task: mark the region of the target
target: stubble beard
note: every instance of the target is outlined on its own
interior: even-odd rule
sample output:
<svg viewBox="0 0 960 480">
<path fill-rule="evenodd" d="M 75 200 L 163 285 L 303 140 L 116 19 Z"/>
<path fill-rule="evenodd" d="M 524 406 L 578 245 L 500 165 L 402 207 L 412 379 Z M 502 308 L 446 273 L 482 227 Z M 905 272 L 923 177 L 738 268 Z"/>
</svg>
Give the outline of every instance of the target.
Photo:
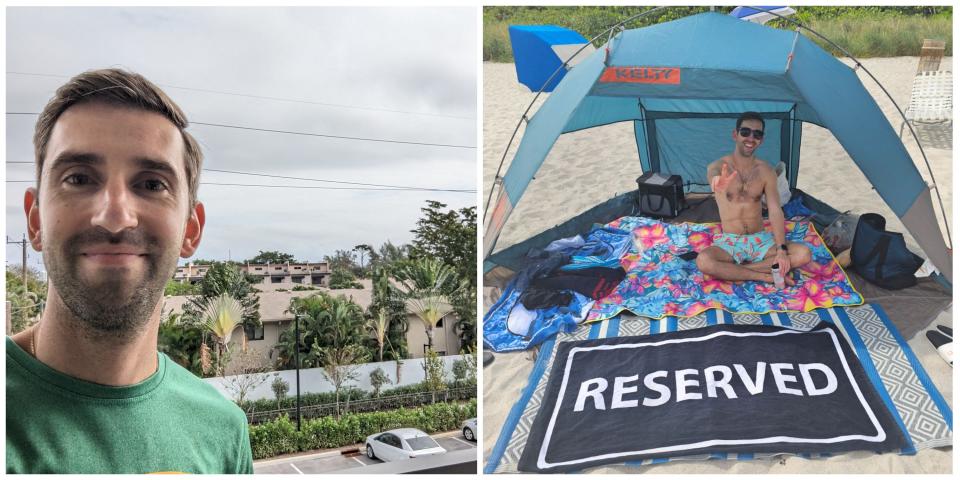
<svg viewBox="0 0 960 480">
<path fill-rule="evenodd" d="M 80 233 L 70 238 L 44 255 L 44 263 L 50 279 L 63 305 L 70 311 L 75 330 L 91 340 L 108 339 L 123 341 L 137 337 L 148 323 L 162 295 L 167 279 L 172 277 L 179 257 L 178 252 L 171 247 L 165 251 L 157 238 L 145 235 L 142 231 L 126 231 L 115 235 L 100 229 Z M 146 265 L 140 278 L 128 278 L 119 271 L 113 277 L 107 272 L 100 272 L 106 277 L 98 280 L 87 280 L 78 269 L 82 257 L 79 252 L 84 245 L 105 243 L 144 246 L 149 254 L 143 257 Z"/>
<path fill-rule="evenodd" d="M 744 144 L 740 143 L 739 145 L 739 151 L 740 155 L 746 158 L 752 158 L 756 151 L 759 145 L 755 146 L 752 150 L 749 150 Z"/>
</svg>

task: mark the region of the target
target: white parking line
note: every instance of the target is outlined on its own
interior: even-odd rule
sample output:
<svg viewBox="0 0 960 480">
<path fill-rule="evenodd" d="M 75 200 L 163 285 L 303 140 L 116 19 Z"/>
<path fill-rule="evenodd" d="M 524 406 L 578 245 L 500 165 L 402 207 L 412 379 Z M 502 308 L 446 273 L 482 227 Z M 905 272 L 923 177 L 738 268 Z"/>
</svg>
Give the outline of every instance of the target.
<svg viewBox="0 0 960 480">
<path fill-rule="evenodd" d="M 476 446 L 476 444 L 467 441 L 458 437 L 448 437 L 451 438 L 467 445 L 473 448 L 477 447 Z"/>
<path fill-rule="evenodd" d="M 368 465 L 362 461 L 356 456 L 353 457 L 349 457 L 351 458 L 359 463 L 364 466 Z"/>
<path fill-rule="evenodd" d="M 298 474 L 303 475 L 305 474 L 292 463 L 289 464 Z"/>
</svg>

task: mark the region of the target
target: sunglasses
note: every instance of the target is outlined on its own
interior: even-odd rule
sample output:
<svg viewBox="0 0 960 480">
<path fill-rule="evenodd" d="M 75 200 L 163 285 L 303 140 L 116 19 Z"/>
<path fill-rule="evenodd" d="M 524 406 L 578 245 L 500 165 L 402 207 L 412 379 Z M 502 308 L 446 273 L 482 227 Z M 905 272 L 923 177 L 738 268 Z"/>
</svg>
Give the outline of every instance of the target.
<svg viewBox="0 0 960 480">
<path fill-rule="evenodd" d="M 745 127 L 741 127 L 738 131 L 739 135 L 745 138 L 749 138 L 752 132 L 754 138 L 758 140 L 762 140 L 764 136 L 764 131 L 760 130 L 753 130 L 749 128 Z"/>
</svg>

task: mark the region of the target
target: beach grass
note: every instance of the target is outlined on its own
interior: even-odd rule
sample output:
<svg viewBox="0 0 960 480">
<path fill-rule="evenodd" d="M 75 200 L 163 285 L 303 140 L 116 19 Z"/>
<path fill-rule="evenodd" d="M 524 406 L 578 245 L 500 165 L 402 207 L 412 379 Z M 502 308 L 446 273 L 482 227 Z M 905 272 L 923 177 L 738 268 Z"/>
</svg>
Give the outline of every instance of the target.
<svg viewBox="0 0 960 480">
<path fill-rule="evenodd" d="M 855 57 L 876 57 L 919 56 L 922 43 L 925 38 L 946 41 L 944 56 L 952 56 L 952 18 L 942 16 L 923 17 L 919 16 L 886 16 L 878 18 L 842 18 L 834 19 L 824 18 L 811 21 L 806 25 L 844 48 Z M 807 35 L 832 54 L 837 55 L 841 53 L 826 42 L 807 33 Z"/>
<path fill-rule="evenodd" d="M 856 57 L 869 58 L 874 57 L 919 56 L 923 39 L 934 39 L 946 41 L 945 56 L 952 56 L 952 9 L 947 7 L 796 7 L 797 13 L 794 18 L 836 43 Z M 485 7 L 483 23 L 483 61 L 510 63 L 513 59 L 508 30 L 508 25 L 557 25 L 572 29 L 589 39 L 622 20 L 645 10 L 650 7 L 506 7 Z M 630 29 L 675 19 L 709 10 L 709 7 L 676 7 L 659 11 L 630 24 Z M 804 29 L 804 34 L 835 55 L 840 55 L 840 51 Z M 792 30 L 796 26 L 787 20 L 776 20 L 767 25 Z M 716 10 L 721 13 L 728 13 L 731 7 L 721 7 Z M 607 40 L 604 36 L 596 42 L 598 47 Z"/>
</svg>

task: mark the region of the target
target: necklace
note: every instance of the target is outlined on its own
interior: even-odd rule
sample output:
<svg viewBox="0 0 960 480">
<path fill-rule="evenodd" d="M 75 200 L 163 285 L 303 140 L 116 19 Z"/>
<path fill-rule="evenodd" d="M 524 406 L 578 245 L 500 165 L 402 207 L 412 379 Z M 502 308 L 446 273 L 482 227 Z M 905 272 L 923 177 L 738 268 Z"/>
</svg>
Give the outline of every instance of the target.
<svg viewBox="0 0 960 480">
<path fill-rule="evenodd" d="M 37 323 L 33 330 L 31 334 L 30 341 L 30 354 L 36 358 L 37 358 L 36 351 L 36 340 L 40 326 L 40 323 Z"/>
</svg>

